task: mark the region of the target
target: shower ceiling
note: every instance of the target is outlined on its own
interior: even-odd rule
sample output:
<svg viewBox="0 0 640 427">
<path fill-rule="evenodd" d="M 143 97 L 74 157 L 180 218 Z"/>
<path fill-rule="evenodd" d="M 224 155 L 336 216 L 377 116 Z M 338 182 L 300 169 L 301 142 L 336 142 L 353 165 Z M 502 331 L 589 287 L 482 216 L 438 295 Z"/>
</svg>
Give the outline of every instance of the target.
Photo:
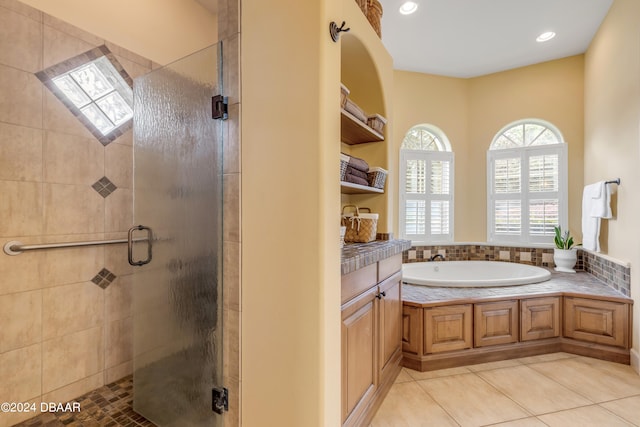
<svg viewBox="0 0 640 427">
<path fill-rule="evenodd" d="M 395 69 L 458 77 L 473 77 L 584 53 L 614 0 L 414 0 L 418 5 L 418 10 L 411 15 L 400 15 L 399 8 L 405 0 L 379 0 L 384 8 L 382 23 L 382 41 L 393 58 Z M 535 38 L 545 31 L 554 31 L 558 35 L 547 43 L 537 43 Z"/>
</svg>

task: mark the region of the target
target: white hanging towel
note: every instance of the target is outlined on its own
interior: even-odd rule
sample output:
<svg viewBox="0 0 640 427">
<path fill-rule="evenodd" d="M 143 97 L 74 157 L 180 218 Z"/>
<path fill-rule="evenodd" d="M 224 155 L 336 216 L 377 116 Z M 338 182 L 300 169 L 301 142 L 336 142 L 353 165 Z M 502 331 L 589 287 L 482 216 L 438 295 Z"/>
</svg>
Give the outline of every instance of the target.
<svg viewBox="0 0 640 427">
<path fill-rule="evenodd" d="M 592 250 L 600 252 L 599 236 L 600 230 L 600 221 L 602 218 L 606 219 L 612 217 L 610 203 L 611 193 L 604 180 L 596 183 L 588 185 L 584 187 L 582 204 L 582 232 L 583 236 L 582 245 L 585 249 Z"/>
</svg>

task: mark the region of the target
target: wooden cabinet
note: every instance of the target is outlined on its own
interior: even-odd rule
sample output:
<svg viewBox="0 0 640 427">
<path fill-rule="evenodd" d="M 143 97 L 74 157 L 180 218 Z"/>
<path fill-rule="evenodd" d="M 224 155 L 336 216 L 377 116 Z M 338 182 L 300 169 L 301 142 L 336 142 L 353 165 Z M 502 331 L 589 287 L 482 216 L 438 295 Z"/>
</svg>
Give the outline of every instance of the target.
<svg viewBox="0 0 640 427">
<path fill-rule="evenodd" d="M 565 318 L 564 329 L 564 336 L 578 340 L 599 344 L 621 347 L 626 349 L 630 347 L 629 333 L 630 329 L 629 322 L 630 317 L 628 304 L 583 298 L 565 297 L 564 302 L 564 314 Z"/>
<path fill-rule="evenodd" d="M 501 344 L 513 343 L 518 341 L 518 300 L 510 300 L 508 301 L 503 301 L 483 303 L 474 305 L 474 347 L 480 347 Z"/>
<path fill-rule="evenodd" d="M 353 300 L 342 308 L 342 415 L 343 422 L 358 406 L 363 407 L 372 399 L 377 386 L 378 373 L 377 364 L 377 294 L 377 289 L 373 288 Z"/>
<path fill-rule="evenodd" d="M 521 299 L 520 306 L 521 328 L 520 333 L 520 337 L 521 341 L 526 341 L 557 337 L 560 337 L 560 297 L 544 297 L 540 298 Z"/>
<path fill-rule="evenodd" d="M 424 308 L 424 349 L 425 353 L 434 353 L 472 348 L 472 304 L 464 304 L 462 305 L 456 305 L 428 308 Z"/>
<path fill-rule="evenodd" d="M 403 306 L 402 329 L 402 349 L 403 353 L 417 356 L 422 355 L 423 349 L 422 351 L 423 309 L 424 308 L 405 305 Z"/>
<path fill-rule="evenodd" d="M 378 296 L 379 300 L 380 352 L 380 374 L 382 379 L 386 374 L 387 368 L 392 366 L 391 362 L 400 357 L 402 346 L 402 324 L 401 273 L 400 271 L 380 284 Z"/>
<path fill-rule="evenodd" d="M 374 408 L 381 403 L 401 368 L 402 344 L 401 255 L 399 254 L 363 268 L 342 277 L 342 290 L 343 304 L 341 308 L 342 330 L 342 414 L 343 426 L 353 426 L 368 425 L 373 414 Z"/>
</svg>

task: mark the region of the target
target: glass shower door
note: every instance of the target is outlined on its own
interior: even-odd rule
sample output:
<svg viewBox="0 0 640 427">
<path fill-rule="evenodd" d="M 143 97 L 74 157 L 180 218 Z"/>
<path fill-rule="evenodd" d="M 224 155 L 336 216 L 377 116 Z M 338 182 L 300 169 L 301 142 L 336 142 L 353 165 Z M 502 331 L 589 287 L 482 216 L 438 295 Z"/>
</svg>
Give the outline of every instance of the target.
<svg viewBox="0 0 640 427">
<path fill-rule="evenodd" d="M 134 85 L 134 222 L 153 229 L 153 250 L 151 263 L 134 268 L 134 410 L 159 426 L 208 426 L 221 427 L 223 417 L 212 411 L 212 390 L 222 384 L 222 121 L 212 119 L 212 97 L 221 92 L 221 48 L 219 43 L 136 79 Z M 133 246 L 133 259 L 147 259 L 147 241 L 138 241 Z M 134 238 L 143 240 L 147 233 L 135 232 Z"/>
</svg>

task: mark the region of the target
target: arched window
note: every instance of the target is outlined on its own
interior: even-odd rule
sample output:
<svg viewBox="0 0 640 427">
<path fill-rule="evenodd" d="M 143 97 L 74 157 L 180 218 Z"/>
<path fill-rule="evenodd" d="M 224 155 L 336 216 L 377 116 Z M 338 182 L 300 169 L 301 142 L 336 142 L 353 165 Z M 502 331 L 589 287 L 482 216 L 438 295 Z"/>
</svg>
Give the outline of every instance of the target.
<svg viewBox="0 0 640 427">
<path fill-rule="evenodd" d="M 454 158 L 448 138 L 440 129 L 431 125 L 421 124 L 411 128 L 406 134 L 401 146 L 400 154 L 400 233 L 402 237 L 410 239 L 416 244 L 422 243 L 453 242 L 453 184 Z"/>
<path fill-rule="evenodd" d="M 566 228 L 568 215 L 567 200 L 567 147 L 559 130 L 550 123 L 535 119 L 525 119 L 507 125 L 496 134 L 487 153 L 488 217 L 487 238 L 489 242 L 500 243 L 553 243 L 554 226 Z"/>
</svg>

